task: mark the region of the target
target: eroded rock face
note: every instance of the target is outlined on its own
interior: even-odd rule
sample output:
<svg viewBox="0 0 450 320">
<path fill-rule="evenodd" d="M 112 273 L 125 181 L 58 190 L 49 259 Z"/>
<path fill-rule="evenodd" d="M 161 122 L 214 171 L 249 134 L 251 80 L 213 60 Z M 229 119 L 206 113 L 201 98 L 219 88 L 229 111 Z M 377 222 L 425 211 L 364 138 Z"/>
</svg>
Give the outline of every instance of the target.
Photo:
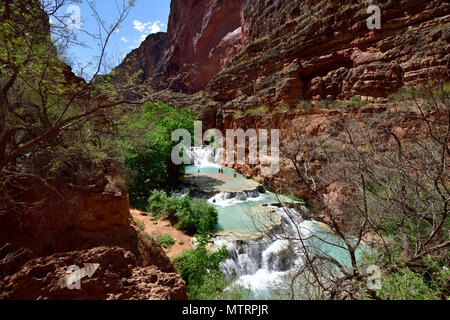
<svg viewBox="0 0 450 320">
<path fill-rule="evenodd" d="M 158 71 L 159 73 L 160 86 L 167 87 L 173 90 L 192 93 L 202 90 L 208 83 L 220 70 L 230 57 L 239 52 L 244 42 L 241 26 L 241 0 L 229 0 L 225 1 L 217 0 L 173 0 L 171 4 L 171 10 L 168 27 L 168 41 L 162 63 Z"/>
<path fill-rule="evenodd" d="M 351 1 L 332 2 L 328 1 L 256 1 L 244 0 L 242 5 L 248 41 L 244 49 L 229 61 L 225 69 L 208 84 L 207 91 L 214 99 L 226 103 L 226 109 L 247 109 L 263 105 L 274 106 L 283 102 L 289 105 L 296 105 L 299 99 L 329 99 L 347 99 L 355 95 L 383 98 L 405 85 L 411 85 L 431 78 L 445 71 L 449 57 L 450 25 L 450 5 L 442 1 L 378 1 L 382 14 L 382 26 L 380 30 L 368 30 L 366 20 L 370 16 L 366 12 L 368 4 Z"/>
<path fill-rule="evenodd" d="M 51 300 L 169 300 L 186 299 L 185 283 L 178 274 L 160 271 L 156 266 L 140 266 L 134 254 L 119 247 L 97 247 L 89 250 L 69 252 L 35 259 L 28 262 L 15 274 L 0 280 L 0 299 Z M 59 280 L 67 276 L 66 270 L 69 266 L 76 266 L 82 268 L 89 263 L 99 264 L 99 267 L 92 276 L 81 279 L 81 288 L 70 290 L 66 287 L 61 287 Z"/>
<path fill-rule="evenodd" d="M 262 105 L 275 106 L 281 103 L 295 105 L 299 100 L 348 99 L 355 95 L 371 97 L 380 100 L 405 85 L 412 85 L 429 79 L 446 71 L 449 55 L 450 27 L 450 6 L 448 1 L 378 1 L 382 14 L 381 30 L 369 30 L 367 26 L 367 2 L 344 1 L 244 0 L 174 0 L 171 4 L 171 11 L 165 48 L 159 63 L 151 75 L 152 85 L 155 89 L 169 89 L 173 91 L 191 93 L 206 89 L 206 95 L 223 104 L 229 110 L 254 108 Z M 154 60 L 150 54 L 145 65 L 151 65 Z M 143 54 L 139 59 L 147 59 Z"/>
<path fill-rule="evenodd" d="M 114 174 L 109 167 L 100 167 L 98 172 L 94 167 L 84 175 L 79 172 L 70 174 L 63 170 L 54 178 L 45 182 L 36 175 L 24 175 L 7 181 L 0 193 L 0 283 L 4 280 L 0 299 L 185 299 L 184 282 L 175 274 L 175 269 L 159 244 L 153 239 L 139 230 L 131 220 L 127 190 L 115 183 Z M 54 288 L 54 279 L 64 272 L 59 269 L 63 264 L 67 267 L 78 262 L 107 264 L 112 263 L 111 269 L 105 270 L 104 277 L 90 287 L 89 282 L 82 292 L 68 292 Z M 123 281 L 122 269 L 129 274 Z M 38 270 L 53 270 L 44 273 Z M 38 276 L 32 276 L 38 271 Z"/>
<path fill-rule="evenodd" d="M 15 179 L 6 185 L 6 190 L 2 190 L 0 198 L 6 206 L 2 211 L 0 230 L 0 243 L 11 243 L 18 248 L 23 247 L 30 250 L 39 256 L 51 254 L 57 252 L 70 251 L 78 248 L 74 242 L 78 242 L 76 234 L 94 232 L 102 232 L 113 229 L 130 228 L 128 190 L 115 186 L 110 177 L 98 177 L 86 185 L 73 181 L 73 183 L 55 182 L 45 183 L 37 177 L 22 176 Z"/>
<path fill-rule="evenodd" d="M 141 44 L 138 48 L 133 50 L 128 54 L 120 65 L 115 69 L 116 73 L 114 77 L 116 81 L 125 81 L 139 72 L 137 80 L 141 80 L 142 81 L 152 77 L 163 56 L 165 47 L 167 42 L 167 34 L 162 32 L 149 35 Z"/>
</svg>

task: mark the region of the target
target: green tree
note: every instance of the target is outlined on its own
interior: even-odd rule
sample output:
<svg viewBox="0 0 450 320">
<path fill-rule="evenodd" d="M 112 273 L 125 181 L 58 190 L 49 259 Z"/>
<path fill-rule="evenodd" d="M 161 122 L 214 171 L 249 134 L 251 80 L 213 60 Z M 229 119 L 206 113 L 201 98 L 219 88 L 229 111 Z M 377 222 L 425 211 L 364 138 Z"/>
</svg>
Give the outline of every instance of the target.
<svg viewBox="0 0 450 320">
<path fill-rule="evenodd" d="M 173 163 L 171 157 L 172 149 L 178 143 L 171 141 L 172 132 L 178 129 L 186 129 L 193 135 L 195 117 L 192 111 L 185 109 L 177 109 L 162 103 L 149 103 L 133 113 L 124 117 L 118 122 L 119 136 L 117 143 L 121 152 L 120 156 L 124 164 L 130 171 L 131 175 L 130 188 L 132 205 L 142 208 L 146 206 L 148 198 L 153 189 L 169 189 L 177 184 L 180 178 L 184 173 L 184 167 Z"/>
<path fill-rule="evenodd" d="M 189 234 L 195 234 L 201 229 L 211 232 L 214 231 L 218 221 L 218 211 L 214 206 L 210 205 L 203 199 L 191 199 L 187 196 L 185 196 L 178 198 L 174 196 L 168 197 L 164 191 L 158 190 L 153 190 L 149 198 L 148 203 L 147 210 L 155 216 L 167 219 L 180 230 L 181 230 Z"/>
<path fill-rule="evenodd" d="M 85 125 L 105 110 L 121 105 L 142 104 L 147 98 L 131 101 L 121 98 L 118 94 L 122 89 L 117 86 L 113 89 L 99 86 L 97 82 L 98 76 L 104 65 L 104 58 L 110 37 L 127 16 L 130 9 L 133 5 L 133 1 L 124 1 L 116 21 L 108 27 L 98 18 L 99 28 L 104 32 L 93 39 L 99 39 L 100 54 L 92 75 L 88 80 L 81 79 L 73 74 L 71 68 L 62 61 L 62 55 L 67 48 L 74 43 L 73 32 L 65 26 L 49 24 L 49 13 L 63 21 L 65 16 L 58 16 L 57 11 L 71 1 L 49 1 L 41 2 L 37 0 L 26 1 L 9 0 L 0 4 L 0 123 L 0 172 L 7 168 L 12 169 L 19 161 L 24 161 L 38 151 L 51 147 L 65 147 L 64 137 L 70 136 L 69 143 L 78 141 L 81 135 L 83 141 L 89 139 Z M 99 16 L 92 5 L 93 13 Z"/>
<path fill-rule="evenodd" d="M 206 231 L 202 230 L 197 236 L 197 244 L 194 250 L 182 252 L 179 256 L 175 257 L 173 261 L 179 273 L 186 282 L 187 286 L 187 293 L 190 298 L 195 299 L 211 299 L 222 293 L 226 286 L 226 282 L 219 265 L 227 258 L 228 253 L 226 248 L 224 247 L 215 252 L 209 252 L 207 246 L 210 240 Z"/>
</svg>

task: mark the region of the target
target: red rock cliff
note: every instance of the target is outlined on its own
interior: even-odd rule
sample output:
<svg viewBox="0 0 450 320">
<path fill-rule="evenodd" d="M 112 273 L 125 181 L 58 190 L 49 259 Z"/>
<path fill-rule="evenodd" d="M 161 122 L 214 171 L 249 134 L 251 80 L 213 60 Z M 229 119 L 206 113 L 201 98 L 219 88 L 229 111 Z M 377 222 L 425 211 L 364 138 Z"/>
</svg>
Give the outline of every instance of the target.
<svg viewBox="0 0 450 320">
<path fill-rule="evenodd" d="M 367 3 L 348 0 L 343 1 L 245 0 L 172 0 L 171 11 L 166 43 L 160 60 L 151 76 L 154 88 L 189 93 L 200 91 L 206 88 L 206 95 L 225 105 L 227 109 L 246 109 L 264 105 L 274 106 L 282 102 L 293 105 L 300 99 L 347 99 L 355 95 L 382 98 L 402 87 L 426 80 L 446 69 L 449 57 L 450 23 L 450 1 L 378 1 L 382 15 L 381 30 L 368 30 L 367 25 Z M 138 59 L 151 59 L 152 56 L 140 55 Z"/>
<path fill-rule="evenodd" d="M 159 69 L 161 84 L 177 91 L 196 92 L 203 89 L 208 83 L 220 70 L 229 58 L 240 51 L 244 42 L 241 26 L 241 0 L 229 0 L 225 1 L 215 0 L 173 0 L 171 4 L 171 12 L 168 27 L 168 42 L 165 49 L 164 58 Z"/>
<path fill-rule="evenodd" d="M 381 30 L 369 30 L 367 26 L 367 3 L 351 1 L 256 1 L 244 0 L 242 6 L 243 16 L 248 25 L 244 28 L 250 37 L 243 50 L 229 61 L 225 68 L 208 84 L 207 91 L 214 99 L 227 103 L 228 109 L 245 109 L 263 105 L 273 106 L 282 102 L 294 105 L 301 99 L 347 99 L 355 95 L 383 98 L 405 85 L 411 85 L 428 79 L 446 70 L 450 51 L 450 7 L 447 1 L 378 1 L 382 15 Z"/>
<path fill-rule="evenodd" d="M 7 180 L 0 191 L 0 299 L 186 299 L 185 284 L 158 243 L 135 226 L 130 215 L 128 194 L 126 189 L 117 185 L 114 180 L 115 175 L 105 167 L 96 172 L 93 170 L 85 176 L 61 172 L 61 176 L 46 180 L 40 178 L 36 175 L 24 174 Z M 58 286 L 58 278 L 64 274 L 67 267 L 74 264 L 81 266 L 88 262 L 101 264 L 99 272 L 82 291 L 63 289 Z"/>
</svg>

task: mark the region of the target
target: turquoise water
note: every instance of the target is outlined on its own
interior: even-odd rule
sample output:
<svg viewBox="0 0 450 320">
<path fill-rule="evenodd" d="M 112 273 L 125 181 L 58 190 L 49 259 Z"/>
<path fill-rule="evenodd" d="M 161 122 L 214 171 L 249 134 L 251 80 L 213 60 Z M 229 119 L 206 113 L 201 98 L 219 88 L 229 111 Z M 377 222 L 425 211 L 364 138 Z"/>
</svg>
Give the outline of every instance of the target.
<svg viewBox="0 0 450 320">
<path fill-rule="evenodd" d="M 272 193 L 268 192 L 255 197 L 248 197 L 228 199 L 224 200 L 219 198 L 214 203 L 211 198 L 208 202 L 217 208 L 219 214 L 218 219 L 217 232 L 227 232 L 239 234 L 247 236 L 258 232 L 268 227 L 272 224 L 275 213 L 270 213 L 270 210 L 261 208 L 261 205 L 276 204 L 280 201 L 291 201 L 283 196 L 278 196 Z M 308 224 L 308 228 L 314 236 L 308 242 L 312 249 L 317 252 L 324 253 L 332 257 L 344 265 L 351 265 L 350 257 L 345 249 L 337 247 L 336 245 L 345 247 L 345 243 L 340 238 L 317 222 L 312 221 Z M 218 173 L 220 166 L 209 166 L 203 167 L 192 165 L 186 167 L 186 173 L 191 174 L 203 173 Z M 357 259 L 361 260 L 362 256 L 371 250 L 362 243 L 356 252 Z M 235 170 L 223 167 L 224 175 L 234 179 Z M 239 181 L 247 181 L 249 180 L 237 172 L 237 183 L 239 186 Z"/>
<path fill-rule="evenodd" d="M 349 254 L 346 249 L 346 243 L 335 234 L 330 231 L 325 230 L 318 222 L 313 222 L 311 229 L 314 236 L 308 242 L 310 249 L 311 254 L 316 254 L 327 255 L 335 259 L 341 264 L 346 267 L 351 268 L 351 259 Z M 365 245 L 361 242 L 355 253 L 356 257 L 358 263 L 362 262 L 364 255 L 369 254 L 371 249 Z"/>
<path fill-rule="evenodd" d="M 336 260 L 345 268 L 351 268 L 351 259 L 345 248 L 345 243 L 325 225 L 316 221 L 302 221 L 297 211 L 295 220 L 290 223 L 285 210 L 268 205 L 283 202 L 293 202 L 290 199 L 270 193 L 246 192 L 233 192 L 233 190 L 247 190 L 252 181 L 239 174 L 235 174 L 234 170 L 227 168 L 223 168 L 225 174 L 218 174 L 220 166 L 208 165 L 203 166 L 186 166 L 186 173 L 197 179 L 203 175 L 198 175 L 198 170 L 206 176 L 226 183 L 228 192 L 221 192 L 210 198 L 208 202 L 216 207 L 219 212 L 217 230 L 218 236 L 214 238 L 214 243 L 218 248 L 225 244 L 229 250 L 229 258 L 223 262 L 223 272 L 229 278 L 236 277 L 236 283 L 250 288 L 251 292 L 249 299 L 265 299 L 274 298 L 270 293 L 272 288 L 283 286 L 289 271 L 303 263 L 302 256 L 292 253 L 288 253 L 293 260 L 285 262 L 285 267 L 281 267 L 286 256 L 285 245 L 295 247 L 295 240 L 291 243 L 286 240 L 271 241 L 266 238 L 254 237 L 260 235 L 261 230 L 266 230 L 275 223 L 280 223 L 282 214 L 285 219 L 283 225 L 284 231 L 292 232 L 293 239 L 297 238 L 296 230 L 300 229 L 303 237 L 307 237 L 308 255 L 324 254 Z M 370 249 L 361 243 L 356 252 L 357 260 L 360 264 L 365 253 L 370 253 Z M 337 275 L 340 271 L 336 268 Z M 344 247 L 340 248 L 335 245 Z"/>
<path fill-rule="evenodd" d="M 219 194 L 216 200 L 211 200 L 208 202 L 217 208 L 219 214 L 218 219 L 217 232 L 226 232 L 235 233 L 243 235 L 250 235 L 255 233 L 259 230 L 270 225 L 269 219 L 265 219 L 264 215 L 269 210 L 263 209 L 258 205 L 273 203 L 277 202 L 276 196 L 271 193 L 263 194 L 258 197 L 252 197 L 244 195 L 230 199 L 226 199 Z M 242 185 L 250 181 L 241 174 L 237 173 L 232 169 L 227 168 L 223 168 L 224 173 L 219 176 L 229 183 L 232 189 L 239 190 Z M 186 173 L 195 175 L 201 173 L 214 174 L 218 174 L 219 166 L 200 167 L 200 166 L 191 165 L 185 167 Z M 255 215 L 258 215 L 258 223 L 255 225 Z M 263 211 L 263 214 L 259 215 L 257 214 Z"/>
<path fill-rule="evenodd" d="M 274 202 L 275 197 L 271 195 L 264 195 L 249 201 L 244 201 L 227 206 L 215 205 L 219 213 L 219 219 L 217 227 L 217 232 L 231 232 L 246 235 L 252 235 L 268 228 L 277 221 L 277 214 L 268 208 L 262 208 L 260 204 L 266 204 Z"/>
<path fill-rule="evenodd" d="M 218 173 L 218 171 L 220 167 L 219 166 L 215 167 L 216 166 L 206 167 L 202 167 L 193 165 L 189 165 L 184 167 L 187 174 L 197 174 L 200 169 L 201 174 L 202 173 Z M 224 174 L 234 175 L 235 171 L 232 169 L 227 168 L 223 168 L 224 172 Z M 245 179 L 241 174 L 237 174 L 238 176 L 239 177 Z"/>
</svg>

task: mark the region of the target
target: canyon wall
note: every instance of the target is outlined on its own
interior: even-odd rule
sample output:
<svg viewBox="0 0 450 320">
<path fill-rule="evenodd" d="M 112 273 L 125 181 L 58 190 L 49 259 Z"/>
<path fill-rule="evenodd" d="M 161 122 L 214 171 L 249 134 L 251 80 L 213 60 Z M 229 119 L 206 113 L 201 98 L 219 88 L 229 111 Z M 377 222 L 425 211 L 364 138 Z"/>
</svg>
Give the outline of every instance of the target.
<svg viewBox="0 0 450 320">
<path fill-rule="evenodd" d="M 450 48 L 450 1 L 396 1 L 388 0 L 376 1 L 381 9 L 381 30 L 368 30 L 367 19 L 372 15 L 366 11 L 370 4 L 366 1 L 336 1 L 252 0 L 191 0 L 187 1 L 173 0 L 164 50 L 159 44 L 156 50 L 162 54 L 158 63 L 151 55 L 140 55 L 137 64 L 156 65 L 146 69 L 156 69 L 148 78 L 154 90 L 169 89 L 176 92 L 189 94 L 201 91 L 204 96 L 222 105 L 225 113 L 249 109 L 265 105 L 271 108 L 281 104 L 295 106 L 299 100 L 345 100 L 357 95 L 369 100 L 380 101 L 403 86 L 410 86 L 437 76 L 447 71 Z M 141 45 L 147 49 L 150 40 Z"/>
<path fill-rule="evenodd" d="M 141 44 L 138 48 L 133 50 L 126 56 L 124 60 L 116 69 L 117 73 L 116 78 L 126 77 L 125 78 L 139 72 L 138 78 L 142 81 L 147 79 L 153 75 L 162 58 L 167 39 L 167 34 L 162 32 L 149 35 Z"/>
<path fill-rule="evenodd" d="M 217 0 L 172 0 L 171 5 L 171 10 L 168 27 L 168 42 L 165 49 L 164 58 L 159 70 L 161 85 L 177 91 L 192 93 L 202 90 L 217 73 L 230 57 L 239 52 L 244 42 L 241 27 L 241 0 L 229 0 L 225 1 Z"/>
<path fill-rule="evenodd" d="M 156 241 L 141 231 L 132 220 L 129 207 L 129 197 L 126 189 L 115 181 L 118 176 L 111 164 L 97 167 L 83 174 L 63 171 L 51 179 L 43 179 L 34 174 L 23 174 L 7 180 L 0 191 L 0 283 L 0 299 L 186 299 L 185 285 L 162 248 Z M 76 265 L 80 267 L 89 262 L 101 264 L 97 275 L 88 281 L 82 291 L 58 287 L 58 278 L 63 276 L 67 267 Z"/>
<path fill-rule="evenodd" d="M 366 13 L 368 5 L 365 1 L 261 1 L 243 1 L 243 15 L 249 23 L 248 29 L 249 39 L 244 49 L 230 60 L 217 76 L 208 84 L 206 91 L 213 99 L 223 102 L 226 110 L 245 109 L 266 105 L 272 108 L 281 102 L 293 107 L 301 100 L 342 100 L 357 96 L 383 99 L 403 86 L 413 85 L 421 81 L 425 81 L 447 71 L 450 48 L 450 5 L 443 1 L 378 1 L 382 13 L 381 30 L 369 30 L 366 22 L 370 14 Z"/>
</svg>

